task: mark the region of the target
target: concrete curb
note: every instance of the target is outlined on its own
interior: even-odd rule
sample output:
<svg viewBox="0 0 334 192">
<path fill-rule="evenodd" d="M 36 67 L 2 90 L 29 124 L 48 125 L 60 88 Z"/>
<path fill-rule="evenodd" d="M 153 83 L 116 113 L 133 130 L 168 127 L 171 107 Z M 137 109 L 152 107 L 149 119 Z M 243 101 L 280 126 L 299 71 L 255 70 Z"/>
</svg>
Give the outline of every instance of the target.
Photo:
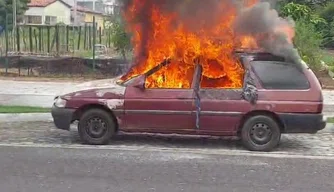
<svg viewBox="0 0 334 192">
<path fill-rule="evenodd" d="M 48 122 L 53 122 L 53 119 L 50 113 L 11 113 L 9 114 L 0 114 L 0 122 L 39 122 L 37 121 Z M 1 123 L 0 124 L 1 127 Z"/>
</svg>

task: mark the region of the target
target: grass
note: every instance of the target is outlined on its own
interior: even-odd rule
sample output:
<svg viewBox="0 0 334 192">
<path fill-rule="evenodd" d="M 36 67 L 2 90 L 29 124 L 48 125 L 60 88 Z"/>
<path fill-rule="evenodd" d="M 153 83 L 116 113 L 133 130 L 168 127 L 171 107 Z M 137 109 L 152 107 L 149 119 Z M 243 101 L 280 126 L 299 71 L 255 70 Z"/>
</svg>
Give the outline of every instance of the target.
<svg viewBox="0 0 334 192">
<path fill-rule="evenodd" d="M 22 106 L 4 106 L 0 105 L 0 113 L 47 113 L 51 111 L 51 109 L 49 108 L 38 107 Z"/>
<path fill-rule="evenodd" d="M 328 51 L 323 51 L 322 54 L 322 58 L 321 58 L 327 65 L 332 66 L 334 65 L 334 54 L 332 53 L 326 52 Z"/>
<path fill-rule="evenodd" d="M 334 117 L 328 117 L 327 119 L 327 123 L 334 123 Z"/>
</svg>

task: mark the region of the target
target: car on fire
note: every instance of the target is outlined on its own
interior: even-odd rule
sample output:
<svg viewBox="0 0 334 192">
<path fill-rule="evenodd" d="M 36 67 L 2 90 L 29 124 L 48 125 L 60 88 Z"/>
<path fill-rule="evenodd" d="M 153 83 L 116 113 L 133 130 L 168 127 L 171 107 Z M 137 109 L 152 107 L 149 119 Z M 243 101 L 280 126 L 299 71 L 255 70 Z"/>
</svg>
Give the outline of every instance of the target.
<svg viewBox="0 0 334 192">
<path fill-rule="evenodd" d="M 271 151 L 279 145 L 281 134 L 300 133 L 316 133 L 325 127 L 326 121 L 322 113 L 323 107 L 323 98 L 320 83 L 310 68 L 303 61 L 300 67 L 281 58 L 267 53 L 258 53 L 238 52 L 237 55 L 245 71 L 243 87 L 237 89 L 205 88 L 201 87 L 202 69 L 199 64 L 194 71 L 190 89 L 150 88 L 145 87 L 145 81 L 149 76 L 158 72 L 162 67 L 167 66 L 167 62 L 150 70 L 146 73 L 122 82 L 118 82 L 117 78 L 109 80 L 99 80 L 85 83 L 78 87 L 77 91 L 57 96 L 52 109 L 52 115 L 57 129 L 69 130 L 72 123 L 78 120 L 78 130 L 80 138 L 84 143 L 96 145 L 107 144 L 118 131 L 127 132 L 193 135 L 226 136 L 239 136 L 247 149 L 254 151 Z"/>
</svg>

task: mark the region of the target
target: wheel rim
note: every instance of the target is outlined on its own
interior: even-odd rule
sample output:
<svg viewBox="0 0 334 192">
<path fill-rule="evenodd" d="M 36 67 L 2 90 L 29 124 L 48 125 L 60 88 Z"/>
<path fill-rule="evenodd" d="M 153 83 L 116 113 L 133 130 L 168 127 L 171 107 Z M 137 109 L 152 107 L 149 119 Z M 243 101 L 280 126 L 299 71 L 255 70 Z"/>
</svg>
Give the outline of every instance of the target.
<svg viewBox="0 0 334 192">
<path fill-rule="evenodd" d="M 267 124 L 263 123 L 256 123 L 251 129 L 249 133 L 250 137 L 255 144 L 257 144 L 262 145 L 267 143 L 271 140 L 272 136 L 272 131 L 270 127 Z"/>
<path fill-rule="evenodd" d="M 100 138 L 106 133 L 107 129 L 107 123 L 102 118 L 98 117 L 93 117 L 89 119 L 88 119 L 86 124 L 85 127 L 86 132 L 90 137 L 95 138 Z"/>
</svg>

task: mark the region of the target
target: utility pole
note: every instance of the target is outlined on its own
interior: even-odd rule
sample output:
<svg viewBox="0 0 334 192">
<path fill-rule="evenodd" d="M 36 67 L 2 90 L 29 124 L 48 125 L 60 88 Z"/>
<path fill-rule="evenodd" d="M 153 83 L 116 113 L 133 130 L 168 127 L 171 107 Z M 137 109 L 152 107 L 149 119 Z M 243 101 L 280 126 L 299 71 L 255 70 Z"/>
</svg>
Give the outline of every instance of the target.
<svg viewBox="0 0 334 192">
<path fill-rule="evenodd" d="M 77 24 L 77 0 L 74 0 L 74 26 L 78 25 Z"/>
<path fill-rule="evenodd" d="M 17 18 L 16 20 L 17 12 L 17 0 L 13 0 L 12 9 L 13 7 L 13 15 L 12 13 L 13 17 L 13 25 L 12 32 L 13 42 L 15 42 L 15 39 L 16 35 L 15 35 L 17 23 Z M 13 43 L 13 50 L 15 50 L 15 43 Z"/>
<path fill-rule="evenodd" d="M 17 17 L 17 2 L 16 1 L 18 0 L 13 0 L 13 6 L 12 4 L 13 8 L 13 32 L 15 30 L 17 22 L 16 15 Z"/>
</svg>

